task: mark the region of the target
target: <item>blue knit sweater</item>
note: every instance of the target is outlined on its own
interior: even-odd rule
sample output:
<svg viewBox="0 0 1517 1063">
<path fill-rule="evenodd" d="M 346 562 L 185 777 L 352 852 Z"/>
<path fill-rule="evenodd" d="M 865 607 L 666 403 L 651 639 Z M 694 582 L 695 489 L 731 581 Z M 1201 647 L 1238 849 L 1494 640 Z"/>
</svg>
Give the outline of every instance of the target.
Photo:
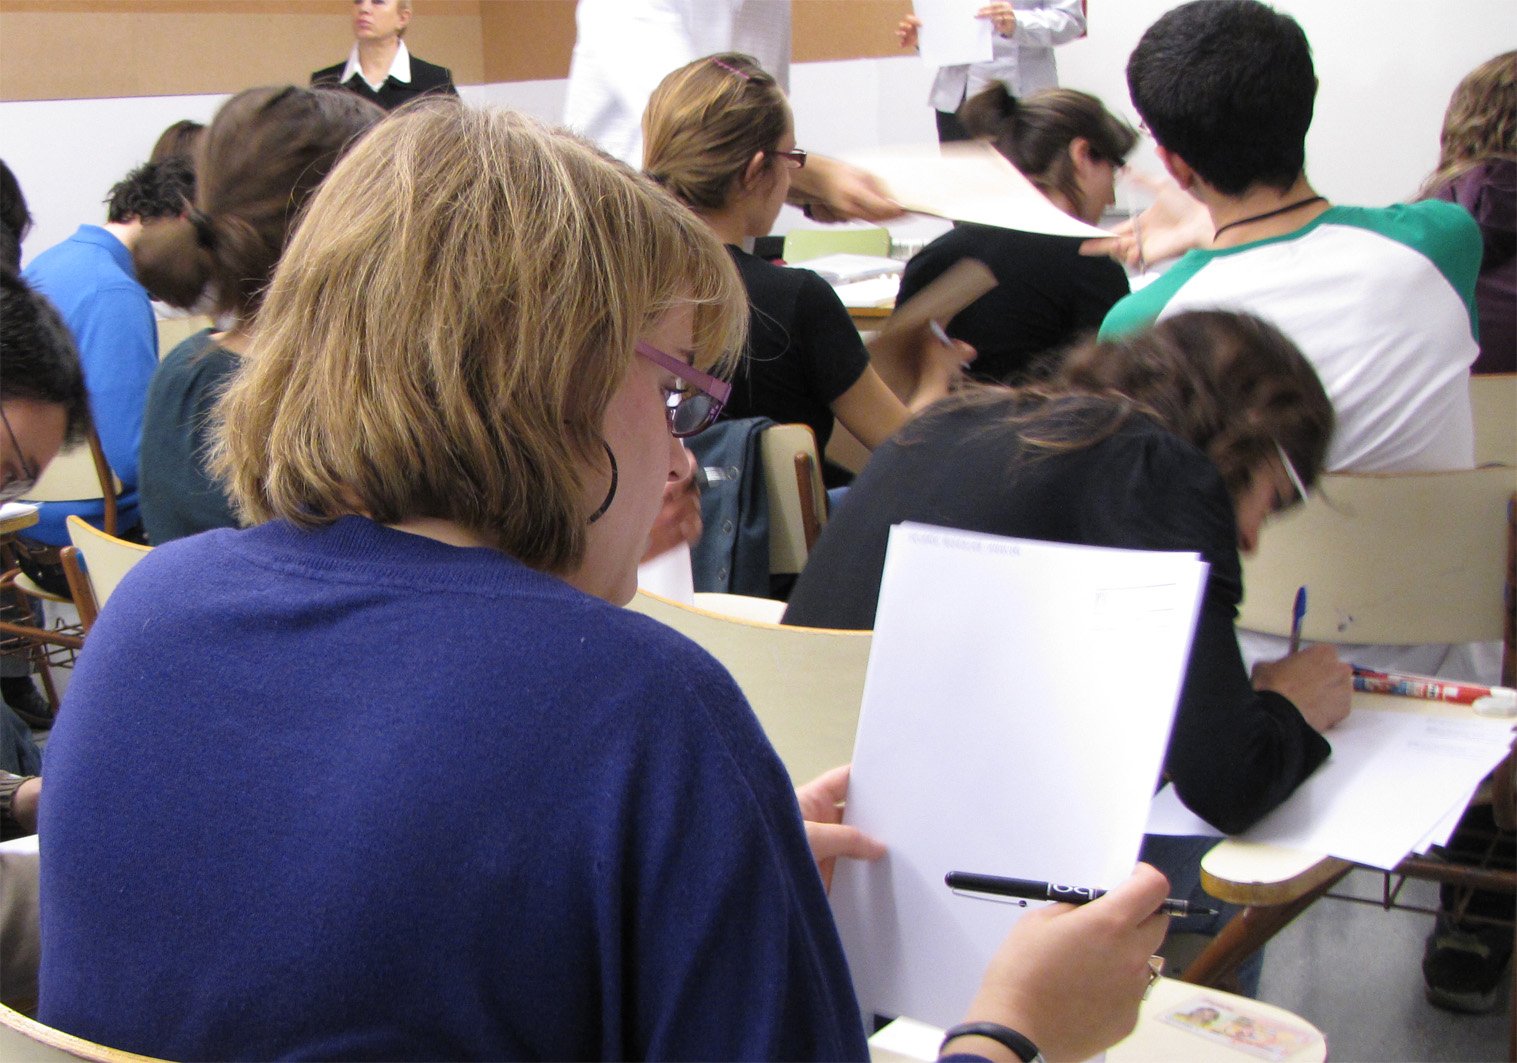
<svg viewBox="0 0 1517 1063">
<path fill-rule="evenodd" d="M 453 548 L 350 517 L 314 533 L 279 524 L 193 536 L 153 551 L 119 588 L 90 637 L 50 744 L 44 812 L 42 1020 L 109 1045 L 170 1058 L 705 1058 L 863 1058 L 867 1050 L 847 970 L 785 773 L 729 675 L 700 649 L 657 623 L 587 596 L 490 550 Z"/>
</svg>

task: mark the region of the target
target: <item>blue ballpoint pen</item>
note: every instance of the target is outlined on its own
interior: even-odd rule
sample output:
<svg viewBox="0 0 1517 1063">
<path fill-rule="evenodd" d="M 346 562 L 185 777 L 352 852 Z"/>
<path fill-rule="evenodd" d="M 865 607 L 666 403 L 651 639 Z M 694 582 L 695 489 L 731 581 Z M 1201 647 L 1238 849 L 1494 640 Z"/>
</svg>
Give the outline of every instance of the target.
<svg viewBox="0 0 1517 1063">
<path fill-rule="evenodd" d="M 1289 652 L 1293 654 L 1299 651 L 1302 625 L 1307 609 L 1307 589 L 1304 585 L 1299 587 L 1295 597 L 1292 613 L 1292 621 L 1289 644 Z"/>
</svg>

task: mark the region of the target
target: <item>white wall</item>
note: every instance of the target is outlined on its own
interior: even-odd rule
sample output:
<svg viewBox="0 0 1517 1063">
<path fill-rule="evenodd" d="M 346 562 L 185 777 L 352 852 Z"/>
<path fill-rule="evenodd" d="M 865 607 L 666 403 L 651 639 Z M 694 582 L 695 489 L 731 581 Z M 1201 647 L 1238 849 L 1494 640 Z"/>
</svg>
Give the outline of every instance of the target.
<svg viewBox="0 0 1517 1063">
<path fill-rule="evenodd" d="M 1312 42 L 1321 88 L 1308 150 L 1308 171 L 1319 191 L 1341 202 L 1377 205 L 1408 197 L 1434 165 L 1443 110 L 1456 83 L 1469 69 L 1498 52 L 1517 48 L 1517 5 L 1508 0 L 1379 0 L 1372 4 L 1339 0 L 1278 0 L 1278 6 L 1300 20 Z M 102 200 L 108 187 L 146 156 L 161 129 L 180 118 L 208 121 L 223 95 L 0 103 L 0 150 L 20 180 L 38 222 L 23 251 L 27 258 L 67 236 L 79 222 L 103 220 Z M 925 103 L 931 73 L 914 56 L 889 59 L 797 64 L 790 71 L 799 142 L 810 151 L 840 152 L 892 143 L 930 141 L 934 136 L 931 112 Z M 1125 87 L 1124 61 L 1144 29 L 1176 0 L 1094 0 L 1090 36 L 1058 51 L 1062 83 L 1096 93 L 1136 124 Z M 550 121 L 561 117 L 564 82 L 540 81 L 463 88 L 469 102 L 512 105 Z M 1151 154 L 1144 148 L 1134 160 L 1153 167 Z"/>
</svg>

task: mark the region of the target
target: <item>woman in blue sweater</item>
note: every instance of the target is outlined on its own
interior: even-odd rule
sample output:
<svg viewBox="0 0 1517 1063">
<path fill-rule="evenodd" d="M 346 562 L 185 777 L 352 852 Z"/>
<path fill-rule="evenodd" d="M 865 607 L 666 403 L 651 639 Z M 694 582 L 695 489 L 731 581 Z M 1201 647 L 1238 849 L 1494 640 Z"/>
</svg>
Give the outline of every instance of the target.
<svg viewBox="0 0 1517 1063">
<path fill-rule="evenodd" d="M 340 162 L 313 200 L 274 276 L 247 366 L 223 400 L 216 466 L 252 528 L 209 532 L 159 547 L 124 580 L 92 634 L 52 742 L 44 807 L 42 1020 L 97 1041 L 169 1058 L 591 1058 L 842 1059 L 866 1056 L 864 1033 L 814 857 L 872 850 L 833 822 L 806 825 L 786 774 L 731 678 L 708 655 L 660 624 L 623 609 L 670 476 L 684 469 L 678 440 L 718 413 L 729 351 L 741 350 L 746 309 L 736 271 L 715 237 L 668 196 L 575 138 L 513 114 L 437 104 L 390 117 Z M 1087 1057 L 1132 1027 L 1149 954 L 1163 932 L 1163 877 L 1145 867 L 1110 897 L 1082 909 L 1049 909 L 1017 924 L 967 1014 L 1020 1031 L 1054 1056 Z M 816 820 L 835 820 L 845 776 L 835 772 L 800 795 Z M 1012 1059 L 1004 1044 L 964 1037 L 952 1047 Z"/>
</svg>

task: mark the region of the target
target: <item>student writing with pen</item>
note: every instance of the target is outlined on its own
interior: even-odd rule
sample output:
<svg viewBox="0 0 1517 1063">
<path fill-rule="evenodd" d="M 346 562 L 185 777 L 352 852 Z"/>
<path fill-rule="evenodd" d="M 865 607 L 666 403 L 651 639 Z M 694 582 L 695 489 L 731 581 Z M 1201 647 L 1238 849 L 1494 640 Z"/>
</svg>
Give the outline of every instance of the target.
<svg viewBox="0 0 1517 1063">
<path fill-rule="evenodd" d="M 1186 806 L 1224 832 L 1244 831 L 1290 795 L 1330 754 L 1326 732 L 1350 711 L 1350 674 L 1328 647 L 1315 646 L 1246 672 L 1233 627 L 1244 589 L 1239 554 L 1254 550 L 1271 513 L 1296 503 L 1320 472 L 1333 424 L 1332 410 L 1313 370 L 1282 333 L 1257 318 L 1220 312 L 1194 312 L 1170 318 L 1144 333 L 1074 349 L 1054 376 L 1033 386 L 969 388 L 931 408 L 875 453 L 822 533 L 794 590 L 783 621 L 812 627 L 872 628 L 890 526 L 906 521 L 1075 544 L 1196 552 L 1211 565 L 1187 672 L 1165 760 L 1165 771 Z M 1168 874 L 1180 899 L 1199 887 L 1199 858 L 1214 841 L 1150 839 L 1144 857 Z"/>
</svg>

